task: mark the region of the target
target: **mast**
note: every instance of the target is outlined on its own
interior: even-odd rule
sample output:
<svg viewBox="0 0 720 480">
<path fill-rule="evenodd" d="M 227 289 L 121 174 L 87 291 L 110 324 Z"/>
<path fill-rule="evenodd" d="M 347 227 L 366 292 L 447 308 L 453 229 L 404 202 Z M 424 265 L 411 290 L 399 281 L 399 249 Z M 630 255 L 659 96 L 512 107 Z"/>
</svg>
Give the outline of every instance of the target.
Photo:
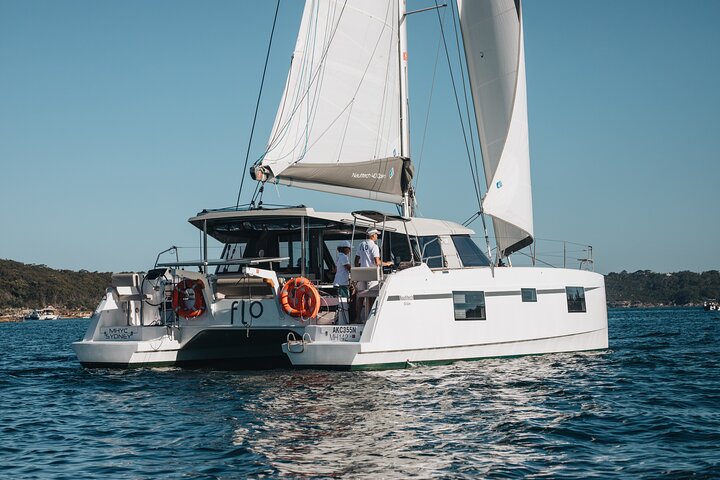
<svg viewBox="0 0 720 480">
<path fill-rule="evenodd" d="M 406 0 L 398 0 L 399 42 L 399 70 L 400 104 L 400 133 L 401 137 L 400 148 L 400 157 L 405 158 L 410 158 L 409 117 L 408 82 L 408 63 L 407 40 L 407 15 Z M 411 205 L 412 199 L 410 198 L 409 190 L 403 193 L 402 214 L 403 217 L 411 217 L 414 213 Z"/>
</svg>

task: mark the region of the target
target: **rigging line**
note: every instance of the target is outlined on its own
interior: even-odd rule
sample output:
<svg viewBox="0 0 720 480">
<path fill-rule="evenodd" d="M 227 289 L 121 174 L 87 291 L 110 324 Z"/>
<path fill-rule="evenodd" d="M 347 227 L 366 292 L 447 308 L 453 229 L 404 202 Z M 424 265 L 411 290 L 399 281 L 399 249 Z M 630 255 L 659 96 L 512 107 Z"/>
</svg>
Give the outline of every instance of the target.
<svg viewBox="0 0 720 480">
<path fill-rule="evenodd" d="M 475 219 L 481 214 L 479 211 L 474 213 L 468 219 L 463 222 L 462 221 L 462 226 L 468 227 L 473 221 L 474 223 Z"/>
<path fill-rule="evenodd" d="M 302 138 L 298 138 L 298 141 L 292 150 L 294 155 L 295 150 L 302 142 L 301 152 L 290 165 L 293 165 L 304 159 L 308 151 L 308 144 L 310 136 L 311 126 L 314 122 L 320 102 L 322 87 L 325 78 L 326 62 L 321 62 L 318 66 L 318 71 L 322 70 L 323 73 L 315 86 L 308 85 L 308 93 L 312 87 L 314 91 L 314 96 L 309 95 L 302 101 L 306 104 L 305 113 L 305 122 Z M 315 6 L 314 25 L 308 29 L 308 34 L 306 38 L 306 44 L 310 44 L 310 36 L 312 32 L 312 45 L 309 62 L 304 60 L 308 57 L 304 57 L 303 69 L 307 69 L 308 72 L 312 72 L 314 67 L 315 52 L 318 45 L 318 40 L 320 32 L 318 28 L 320 7 L 319 2 Z M 336 4 L 332 2 L 325 14 L 324 31 L 322 42 L 323 47 L 328 41 L 327 41 L 331 21 L 334 17 Z"/>
<path fill-rule="evenodd" d="M 280 129 L 279 124 L 280 120 L 285 118 L 285 108 L 289 103 L 292 108 L 296 109 L 303 103 L 298 98 L 304 88 L 305 71 L 313 69 L 311 63 L 307 58 L 307 47 L 302 50 L 302 56 L 296 72 L 297 76 L 297 80 L 293 80 L 294 65 L 296 64 L 295 51 L 291 56 L 291 60 L 282 101 L 281 107 L 277 113 L 271 136 L 268 142 L 266 149 L 256 161 L 255 165 L 259 164 L 288 134 L 288 130 L 284 127 Z M 311 44 L 310 39 L 310 35 L 317 30 L 319 4 L 316 3 L 312 6 L 313 10 L 306 4 L 301 24 L 301 28 L 300 32 L 302 32 L 302 26 L 307 20 L 308 28 L 307 26 L 304 41 L 306 46 Z M 285 156 L 276 158 L 276 161 L 291 155 L 299 145 L 302 139 L 298 139 L 290 151 Z M 311 61 L 315 50 L 315 42 L 312 42 L 312 52 L 310 56 Z M 295 81 L 294 91 L 292 93 L 290 88 Z M 289 117 L 292 119 L 292 112 Z M 298 33 L 298 42 L 300 38 Z"/>
<path fill-rule="evenodd" d="M 538 258 L 535 258 L 535 262 L 536 261 L 552 268 L 559 268 Z M 520 250 L 514 253 L 518 253 L 525 256 L 529 258 L 532 258 L 532 256 Z"/>
<path fill-rule="evenodd" d="M 304 88 L 305 72 L 312 69 L 312 61 L 315 49 L 315 41 L 310 42 L 311 33 L 317 37 L 317 29 L 319 4 L 315 3 L 312 11 L 306 3 L 300 30 L 307 20 L 308 27 L 304 38 L 305 46 L 302 51 L 302 56 L 296 72 L 297 80 L 293 77 L 294 67 L 296 63 L 295 52 L 292 54 L 281 105 L 277 113 L 266 149 L 253 165 L 259 165 L 264 159 L 288 134 L 287 124 L 292 118 L 293 114 L 291 111 L 288 122 L 281 129 L 278 122 L 285 117 L 286 106 L 296 109 L 302 104 L 302 99 L 298 99 Z M 288 153 L 274 160 L 281 160 L 291 155 L 299 145 L 302 139 L 299 139 Z M 312 52 L 308 62 L 307 45 L 312 45 Z M 294 92 L 290 87 L 295 84 Z M 298 33 L 298 42 L 300 38 Z"/>
<path fill-rule="evenodd" d="M 373 152 L 373 158 L 377 158 L 381 149 L 387 152 L 389 142 L 390 132 L 393 123 L 391 118 L 392 114 L 392 109 L 388 114 L 387 104 L 387 100 L 390 94 L 388 90 L 390 83 L 390 76 L 393 71 L 391 67 L 393 60 L 392 52 L 394 47 L 395 36 L 391 34 L 387 46 L 387 60 L 385 64 L 385 73 L 383 91 L 381 98 L 381 104 L 383 107 L 381 113 L 378 117 L 376 130 L 378 133 Z M 396 19 L 394 11 L 390 21 L 396 25 L 400 24 Z M 388 6 L 390 8 L 394 6 L 389 3 Z M 386 12 L 386 20 L 388 16 Z"/>
<path fill-rule="evenodd" d="M 357 84 L 352 98 L 335 117 L 322 132 L 319 133 L 311 144 L 307 145 L 307 138 L 299 139 L 293 148 L 293 152 L 304 140 L 303 152 L 302 156 L 293 161 L 290 165 L 294 165 L 303 160 L 305 153 L 316 145 L 334 125 L 344 117 L 345 125 L 343 129 L 343 135 L 340 142 L 340 149 L 338 153 L 338 162 L 343 149 L 348 128 L 352 113 L 353 106 L 355 105 L 358 94 L 365 83 L 365 80 L 374 61 L 375 55 L 381 45 L 381 42 L 388 27 L 388 23 L 385 19 L 381 30 L 370 54 L 362 75 Z M 320 93 L 325 76 L 324 73 L 317 78 L 319 78 L 314 87 L 308 88 L 314 88 L 316 92 L 311 101 L 315 104 L 307 108 L 305 130 L 307 132 L 313 129 Z M 317 68 L 324 70 L 326 65 L 324 64 Z M 388 14 L 393 12 L 389 7 L 386 16 L 386 20 Z M 376 180 L 373 185 L 377 185 L 382 180 Z M 378 172 L 386 168 L 378 166 Z M 334 35 L 334 29 L 330 34 Z M 332 23 L 326 22 L 327 26 Z"/>
<path fill-rule="evenodd" d="M 375 59 L 375 54 L 383 39 L 384 34 L 388 25 L 387 21 L 383 21 L 383 25 L 376 42 L 366 64 L 361 77 L 358 82 L 352 97 L 345 109 L 349 108 L 340 142 L 340 148 L 338 152 L 337 160 L 339 163 L 342 152 L 345 145 L 345 140 L 352 115 L 352 111 L 359 92 L 364 85 L 365 79 Z M 390 6 L 388 3 L 388 11 Z M 388 13 L 386 11 L 386 19 Z"/>
<path fill-rule="evenodd" d="M 266 150 L 263 154 L 264 157 L 271 149 L 277 147 L 274 143 L 276 140 L 278 135 L 285 131 L 289 126 L 294 116 L 302 105 L 302 103 L 309 94 L 311 89 L 322 69 L 319 66 L 318 69 L 313 72 L 308 80 L 308 87 L 296 101 L 295 105 L 289 113 L 287 119 L 283 124 L 278 126 Z M 347 0 L 346 0 L 343 5 L 338 17 L 337 22 L 331 32 L 330 38 L 328 40 L 327 45 L 320 58 L 318 64 L 322 65 L 325 61 L 336 34 L 347 4 Z"/>
<path fill-rule="evenodd" d="M 256 103 L 255 111 L 246 153 L 246 157 L 244 162 L 243 173 L 241 179 L 241 184 L 238 193 L 236 204 L 236 210 L 239 206 L 240 198 L 244 183 L 250 151 L 258 114 L 259 110 L 259 106 L 262 94 L 270 53 L 280 5 L 280 0 L 277 0 L 273 23 L 268 46 L 258 97 Z"/>
<path fill-rule="evenodd" d="M 425 143 L 429 121 L 432 100 L 436 78 L 437 66 L 439 59 L 440 47 L 441 43 L 439 38 L 438 41 L 431 85 L 424 127 L 420 152 L 417 168 L 417 173 L 415 177 L 415 190 L 417 190 L 419 185 L 420 171 L 422 163 Z M 442 21 L 444 21 L 445 11 L 443 11 Z"/>
<path fill-rule="evenodd" d="M 471 145 L 475 167 L 476 176 L 475 179 L 478 185 L 478 190 L 482 192 L 479 176 L 479 169 L 477 161 L 477 153 L 475 148 L 475 144 L 469 106 L 466 82 L 464 72 L 465 72 L 460 51 L 460 45 L 457 27 L 458 23 L 455 12 L 455 2 L 451 2 L 451 9 L 453 17 L 453 24 L 459 63 L 462 80 L 464 99 L 468 124 L 468 128 L 470 132 Z"/>
<path fill-rule="evenodd" d="M 255 207 L 255 203 L 258 192 L 259 187 L 261 184 L 261 182 L 256 182 L 256 184 L 255 189 L 253 193 L 251 202 L 250 203 L 250 207 L 251 209 Z"/>
<path fill-rule="evenodd" d="M 439 8 L 437 11 L 438 20 L 440 25 L 441 34 L 448 65 L 450 76 L 459 117 L 461 120 L 461 128 L 466 149 L 467 156 L 473 178 L 473 183 L 479 208 L 482 209 L 482 203 L 480 194 L 476 180 L 475 181 L 476 175 L 474 169 L 472 160 L 468 146 L 467 135 L 466 135 L 464 122 L 462 119 L 462 113 L 457 91 L 450 59 L 449 51 L 447 45 L 443 26 L 440 20 Z M 435 0 L 436 8 L 438 5 L 436 0 Z"/>
</svg>

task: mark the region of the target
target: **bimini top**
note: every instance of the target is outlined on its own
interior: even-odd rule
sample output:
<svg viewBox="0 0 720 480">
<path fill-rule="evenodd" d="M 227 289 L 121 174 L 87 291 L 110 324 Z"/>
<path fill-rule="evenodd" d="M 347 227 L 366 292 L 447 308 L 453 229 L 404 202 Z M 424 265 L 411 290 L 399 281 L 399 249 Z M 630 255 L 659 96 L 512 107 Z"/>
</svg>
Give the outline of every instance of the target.
<svg viewBox="0 0 720 480">
<path fill-rule="evenodd" d="M 201 230 L 207 229 L 208 234 L 223 242 L 232 241 L 233 235 L 242 231 L 264 229 L 276 229 L 291 230 L 299 228 L 300 218 L 305 218 L 306 224 L 312 228 L 343 227 L 352 227 L 353 223 L 361 231 L 371 228 L 376 228 L 405 233 L 406 227 L 408 234 L 416 236 L 443 235 L 459 234 L 464 235 L 473 235 L 474 231 L 454 222 L 432 219 L 414 217 L 407 220 L 395 215 L 386 215 L 387 220 L 383 225 L 382 214 L 370 216 L 362 215 L 355 218 L 352 213 L 336 212 L 316 212 L 313 208 L 302 206 L 294 207 L 244 210 L 228 209 L 204 210 L 188 220 L 192 225 Z"/>
</svg>

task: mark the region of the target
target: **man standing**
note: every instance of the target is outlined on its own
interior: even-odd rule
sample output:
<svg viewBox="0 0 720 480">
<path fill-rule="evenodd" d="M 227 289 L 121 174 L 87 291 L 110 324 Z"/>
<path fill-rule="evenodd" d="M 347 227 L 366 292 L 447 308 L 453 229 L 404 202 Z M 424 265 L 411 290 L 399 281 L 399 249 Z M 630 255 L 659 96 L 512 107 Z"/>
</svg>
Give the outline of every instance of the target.
<svg viewBox="0 0 720 480">
<path fill-rule="evenodd" d="M 356 252 L 354 263 L 355 267 L 378 267 L 391 264 L 391 262 L 382 262 L 380 256 L 380 250 L 376 243 L 379 232 L 375 229 L 371 229 L 366 232 L 367 239 L 361 242 Z M 377 285 L 377 281 L 366 282 L 362 281 L 358 281 L 356 285 L 356 289 L 358 293 L 365 291 Z M 362 302 L 356 301 L 356 318 L 360 319 L 362 310 L 364 303 L 367 311 L 367 307 L 366 302 Z M 364 324 L 364 319 L 359 322 Z"/>
<path fill-rule="evenodd" d="M 355 266 L 364 267 L 380 266 L 382 263 L 380 257 L 380 253 L 379 248 L 376 243 L 379 231 L 375 229 L 371 229 L 366 232 L 367 239 L 361 242 L 357 249 L 354 263 Z"/>
<path fill-rule="evenodd" d="M 348 290 L 350 271 L 351 269 L 349 256 L 351 252 L 351 243 L 344 239 L 337 248 L 338 253 L 336 263 L 336 271 L 333 284 L 338 287 L 338 292 L 339 296 L 346 298 L 349 296 L 349 288 Z"/>
</svg>

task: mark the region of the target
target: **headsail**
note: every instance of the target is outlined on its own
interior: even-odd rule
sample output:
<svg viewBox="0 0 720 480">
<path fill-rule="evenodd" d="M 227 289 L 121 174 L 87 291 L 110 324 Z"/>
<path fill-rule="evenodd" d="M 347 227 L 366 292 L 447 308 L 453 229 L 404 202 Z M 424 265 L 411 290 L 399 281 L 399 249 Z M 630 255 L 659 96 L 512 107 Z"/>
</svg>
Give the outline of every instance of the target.
<svg viewBox="0 0 720 480">
<path fill-rule="evenodd" d="M 483 202 L 483 211 L 493 217 L 493 224 L 500 256 L 504 257 L 532 243 L 533 239 L 533 222 L 527 118 L 527 109 L 523 30 L 520 0 L 458 0 L 461 26 L 473 97 L 488 190 Z"/>
<path fill-rule="evenodd" d="M 318 190 L 398 203 L 409 187 L 412 174 L 410 160 L 401 156 L 400 108 L 400 57 L 398 45 L 399 27 L 397 2 L 385 0 L 307 0 L 285 89 L 265 153 L 260 164 L 250 172 L 256 180 L 271 179 L 280 183 Z"/>
</svg>

